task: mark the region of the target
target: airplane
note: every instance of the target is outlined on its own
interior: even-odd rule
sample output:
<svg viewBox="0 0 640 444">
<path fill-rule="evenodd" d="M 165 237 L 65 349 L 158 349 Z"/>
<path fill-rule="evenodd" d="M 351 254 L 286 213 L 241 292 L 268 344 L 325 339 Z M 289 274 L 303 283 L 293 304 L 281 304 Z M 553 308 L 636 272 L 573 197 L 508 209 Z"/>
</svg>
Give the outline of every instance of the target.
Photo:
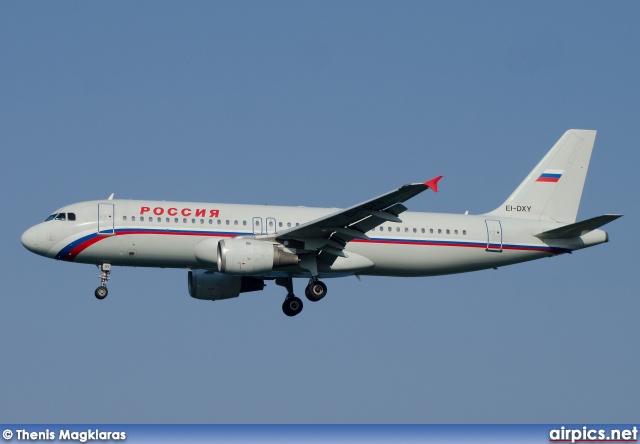
<svg viewBox="0 0 640 444">
<path fill-rule="evenodd" d="M 288 291 L 281 308 L 288 317 L 302 312 L 304 302 L 294 294 L 293 278 L 309 279 L 304 294 L 309 301 L 318 302 L 327 295 L 327 286 L 319 279 L 349 276 L 434 276 L 489 269 L 568 253 L 609 241 L 608 233 L 598 228 L 622 216 L 618 214 L 607 214 L 575 222 L 597 131 L 571 129 L 562 136 L 501 206 L 487 213 L 476 215 L 409 212 L 404 202 L 428 189 L 438 193 L 439 176 L 422 183 L 412 183 L 345 209 L 113 199 L 113 194 L 107 199 L 72 204 L 56 210 L 45 221 L 26 230 L 20 239 L 24 247 L 33 253 L 56 260 L 97 265 L 100 270 L 100 285 L 93 293 L 97 299 L 105 299 L 112 266 L 165 267 L 188 269 L 188 294 L 196 299 L 217 301 L 237 297 L 242 293 L 264 290 L 265 281 L 273 281 Z"/>
</svg>

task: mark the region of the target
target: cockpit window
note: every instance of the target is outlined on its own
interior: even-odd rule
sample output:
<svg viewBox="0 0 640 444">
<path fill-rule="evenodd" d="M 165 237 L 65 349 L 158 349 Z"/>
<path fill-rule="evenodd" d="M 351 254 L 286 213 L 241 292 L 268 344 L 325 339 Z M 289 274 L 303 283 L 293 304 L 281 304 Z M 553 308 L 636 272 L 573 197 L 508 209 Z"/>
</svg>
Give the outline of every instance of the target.
<svg viewBox="0 0 640 444">
<path fill-rule="evenodd" d="M 60 213 L 56 215 L 55 220 L 65 221 L 66 220 L 66 216 L 65 213 Z"/>
<path fill-rule="evenodd" d="M 76 217 L 75 213 L 68 213 L 67 216 L 68 220 L 71 221 L 75 221 L 76 219 Z"/>
<path fill-rule="evenodd" d="M 45 221 L 46 223 L 46 221 L 50 221 L 54 219 L 57 215 L 57 213 L 55 214 L 53 214 L 46 218 Z"/>
</svg>

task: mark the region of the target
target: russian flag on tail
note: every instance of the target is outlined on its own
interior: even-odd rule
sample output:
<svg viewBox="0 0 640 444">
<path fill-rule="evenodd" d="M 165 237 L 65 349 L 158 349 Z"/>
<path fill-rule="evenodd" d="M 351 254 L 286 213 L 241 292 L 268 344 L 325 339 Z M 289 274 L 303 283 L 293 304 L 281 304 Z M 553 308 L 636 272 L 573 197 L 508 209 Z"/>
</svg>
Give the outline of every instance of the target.
<svg viewBox="0 0 640 444">
<path fill-rule="evenodd" d="M 560 170 L 546 169 L 540 176 L 536 181 L 537 182 L 554 182 L 552 183 L 558 182 L 564 172 L 564 170 Z"/>
</svg>

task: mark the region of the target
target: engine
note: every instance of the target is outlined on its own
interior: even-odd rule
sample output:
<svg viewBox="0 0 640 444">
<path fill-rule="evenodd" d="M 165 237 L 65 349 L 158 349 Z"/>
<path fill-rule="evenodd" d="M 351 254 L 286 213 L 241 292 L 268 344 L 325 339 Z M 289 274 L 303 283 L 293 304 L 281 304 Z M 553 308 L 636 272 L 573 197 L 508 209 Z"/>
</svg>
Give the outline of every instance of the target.
<svg viewBox="0 0 640 444">
<path fill-rule="evenodd" d="M 208 300 L 219 300 L 238 297 L 240 293 L 263 290 L 264 286 L 264 280 L 259 278 L 244 276 L 232 276 L 205 270 L 189 270 L 188 275 L 188 287 L 190 296 L 197 299 Z"/>
<path fill-rule="evenodd" d="M 259 241 L 252 239 L 236 239 L 225 239 L 218 242 L 217 258 L 218 270 L 221 272 L 233 275 L 248 275 L 266 273 L 276 268 L 296 265 L 300 262 L 297 255 L 281 250 L 276 245 L 269 242 Z"/>
</svg>

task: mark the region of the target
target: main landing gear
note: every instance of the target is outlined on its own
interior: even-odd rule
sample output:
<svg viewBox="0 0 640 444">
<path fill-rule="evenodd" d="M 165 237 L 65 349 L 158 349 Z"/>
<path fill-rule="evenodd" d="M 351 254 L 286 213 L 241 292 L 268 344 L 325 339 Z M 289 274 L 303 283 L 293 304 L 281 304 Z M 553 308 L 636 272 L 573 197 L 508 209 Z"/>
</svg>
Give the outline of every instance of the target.
<svg viewBox="0 0 640 444">
<path fill-rule="evenodd" d="M 282 308 L 284 314 L 291 317 L 295 316 L 301 312 L 303 308 L 303 304 L 302 300 L 294 295 L 293 288 L 292 277 L 288 277 L 284 278 L 276 278 L 275 284 L 287 288 L 287 294 L 283 303 Z M 320 281 L 316 277 L 311 279 L 305 289 L 305 295 L 309 301 L 316 302 L 322 299 L 327 294 L 327 288 L 325 284 Z"/>
<path fill-rule="evenodd" d="M 311 302 L 316 302 L 320 300 L 325 296 L 327 292 L 327 288 L 325 284 L 316 278 L 311 278 L 308 284 L 305 289 L 305 294 L 308 300 L 313 301 Z"/>
<path fill-rule="evenodd" d="M 94 294 L 97 299 L 101 300 L 107 297 L 108 293 L 108 288 L 107 290 L 106 284 L 109 279 L 109 275 L 111 271 L 111 265 L 106 263 L 99 266 L 101 273 L 99 277 L 101 281 L 101 285 L 95 290 Z"/>
<path fill-rule="evenodd" d="M 303 305 L 302 300 L 294 295 L 293 290 L 292 278 L 290 276 L 285 278 L 276 278 L 276 285 L 282 286 L 287 289 L 287 294 L 283 303 L 282 308 L 283 312 L 288 316 L 292 317 L 298 314 L 302 311 Z"/>
</svg>

